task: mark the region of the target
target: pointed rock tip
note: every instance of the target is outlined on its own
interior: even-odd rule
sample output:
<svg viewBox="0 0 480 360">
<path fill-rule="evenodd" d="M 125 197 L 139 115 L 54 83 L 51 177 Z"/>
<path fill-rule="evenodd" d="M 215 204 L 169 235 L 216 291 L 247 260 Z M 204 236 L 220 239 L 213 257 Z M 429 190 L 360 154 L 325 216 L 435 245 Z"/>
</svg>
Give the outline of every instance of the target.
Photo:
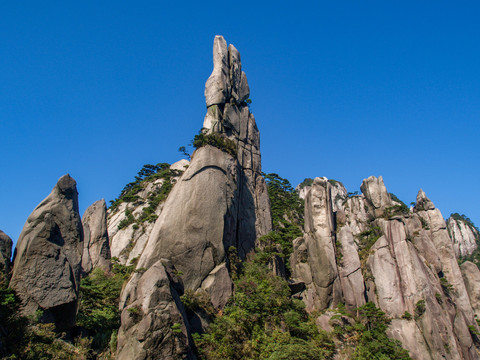
<svg viewBox="0 0 480 360">
<path fill-rule="evenodd" d="M 70 192 L 72 191 L 76 191 L 76 181 L 69 175 L 71 174 L 66 174 L 61 177 L 58 181 L 56 185 L 62 193 Z"/>
<path fill-rule="evenodd" d="M 415 208 L 417 210 L 431 210 L 435 209 L 435 207 L 433 203 L 427 196 L 425 192 L 421 189 L 418 192 L 416 199 L 416 203 Z"/>
</svg>

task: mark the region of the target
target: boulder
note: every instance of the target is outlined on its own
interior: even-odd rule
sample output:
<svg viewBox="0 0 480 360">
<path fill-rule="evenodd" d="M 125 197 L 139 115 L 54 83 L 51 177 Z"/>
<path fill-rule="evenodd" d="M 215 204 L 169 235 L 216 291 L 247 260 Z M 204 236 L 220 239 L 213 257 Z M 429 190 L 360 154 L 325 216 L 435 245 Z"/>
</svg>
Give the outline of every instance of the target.
<svg viewBox="0 0 480 360">
<path fill-rule="evenodd" d="M 383 181 L 382 175 L 377 178 L 371 175 L 369 178 L 363 180 L 362 184 L 360 187 L 361 190 L 368 202 L 373 208 L 373 212 L 375 217 L 382 216 L 385 208 L 392 206 L 392 201 L 389 193 L 388 193 Z"/>
<path fill-rule="evenodd" d="M 433 210 L 436 208 L 435 207 L 432 201 L 426 196 L 425 192 L 421 189 L 420 189 L 417 195 L 416 199 L 416 203 L 413 210 L 420 211 L 424 210 L 423 211 Z"/>
<path fill-rule="evenodd" d="M 10 237 L 0 230 L 0 271 L 5 272 L 7 275 L 10 271 L 11 267 L 11 262 L 12 248 L 13 242 Z"/>
<path fill-rule="evenodd" d="M 67 174 L 59 179 L 49 196 L 40 203 L 28 218 L 18 240 L 15 251 L 13 271 L 10 284 L 22 301 L 23 313 L 27 315 L 34 315 L 37 310 L 43 310 L 42 321 L 55 323 L 58 330 L 67 330 L 74 325 L 77 308 L 83 246 L 83 230 L 78 208 L 78 196 L 75 180 Z"/>
<path fill-rule="evenodd" d="M 96 268 L 100 268 L 106 271 L 111 269 L 110 257 L 111 258 L 107 228 L 107 212 L 105 200 L 103 199 L 97 201 L 88 207 L 83 216 L 82 221 L 84 232 L 84 247 L 82 259 L 82 272 L 86 275 Z"/>
<path fill-rule="evenodd" d="M 182 285 L 178 278 L 163 265 L 160 259 L 148 269 L 140 279 L 134 278 L 136 284 L 135 291 L 135 300 L 123 309 L 121 317 L 121 325 L 118 336 L 116 360 L 163 359 L 167 360 L 186 359 L 195 359 L 191 346 L 188 321 L 180 298 Z"/>
</svg>

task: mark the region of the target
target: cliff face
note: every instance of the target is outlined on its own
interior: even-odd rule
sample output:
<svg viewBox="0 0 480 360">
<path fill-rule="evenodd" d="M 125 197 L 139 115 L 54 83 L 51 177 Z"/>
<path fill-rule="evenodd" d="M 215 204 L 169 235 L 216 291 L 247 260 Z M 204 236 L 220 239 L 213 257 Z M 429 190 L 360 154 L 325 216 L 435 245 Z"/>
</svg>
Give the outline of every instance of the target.
<svg viewBox="0 0 480 360">
<path fill-rule="evenodd" d="M 454 250 L 457 257 L 465 257 L 470 255 L 478 248 L 478 244 L 476 243 L 480 241 L 480 234 L 476 228 L 470 223 L 466 221 L 460 217 L 455 216 L 451 216 L 447 221 L 447 227 L 450 235 L 453 241 L 454 246 Z"/>
<path fill-rule="evenodd" d="M 305 282 L 306 288 L 302 297 L 309 311 L 331 308 L 342 302 L 351 310 L 371 300 L 393 320 L 389 329 L 390 336 L 399 340 L 415 359 L 478 359 L 478 354 L 469 328 L 477 329 L 472 304 L 478 305 L 478 300 L 470 301 L 469 294 L 475 295 L 478 290 L 473 280 L 466 288 L 455 254 L 454 244 L 448 234 L 447 227 L 440 212 L 420 189 L 413 212 L 405 206 L 392 200 L 384 185 L 382 178 L 371 177 L 363 181 L 361 188 L 363 195 L 346 197 L 346 191 L 340 183 L 317 177 L 305 194 L 305 236 L 294 242 L 294 252 L 291 260 L 294 279 Z M 464 273 L 479 271 L 465 266 Z"/>
<path fill-rule="evenodd" d="M 244 259 L 247 253 L 254 249 L 256 239 L 271 230 L 270 209 L 266 185 L 261 173 L 259 134 L 255 121 L 245 101 L 250 94 L 245 74 L 241 70 L 240 54 L 231 44 L 228 50 L 224 38 L 218 35 L 214 41 L 214 70 L 207 82 L 205 91 L 207 108 L 203 131 L 197 140 L 205 142 L 193 154 L 189 166 L 178 180 L 167 198 L 150 234 L 138 261 L 137 269 L 150 269 L 143 274 L 137 273 L 130 280 L 122 294 L 122 325 L 120 329 L 117 355 L 118 359 L 130 359 L 130 348 L 138 349 L 138 359 L 150 358 L 154 352 L 153 344 L 160 335 L 152 329 L 146 333 L 144 327 L 162 322 L 164 329 L 161 336 L 172 350 L 192 356 L 188 346 L 190 325 L 182 306 L 177 299 L 184 288 L 190 291 L 203 291 L 208 294 L 215 307 L 222 308 L 232 293 L 232 282 L 229 275 L 228 250 L 232 246 L 236 248 L 240 257 Z M 158 278 L 168 295 L 167 305 L 153 300 L 154 293 L 141 291 L 152 266 L 157 268 Z M 165 274 L 167 263 L 177 272 L 182 274 L 182 285 L 176 289 Z M 170 326 L 176 323 L 181 324 L 183 338 L 180 342 Z M 177 310 L 167 313 L 161 309 L 165 307 Z M 139 309 L 138 313 L 132 314 L 132 308 Z M 211 141 L 217 146 L 210 146 Z"/>
</svg>

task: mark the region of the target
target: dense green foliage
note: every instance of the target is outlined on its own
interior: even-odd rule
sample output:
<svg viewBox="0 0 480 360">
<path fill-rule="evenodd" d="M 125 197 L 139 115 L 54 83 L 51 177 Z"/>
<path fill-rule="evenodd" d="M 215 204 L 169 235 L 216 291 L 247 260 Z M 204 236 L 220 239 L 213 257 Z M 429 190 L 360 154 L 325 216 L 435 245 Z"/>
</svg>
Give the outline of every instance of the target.
<svg viewBox="0 0 480 360">
<path fill-rule="evenodd" d="M 372 226 L 366 230 L 357 235 L 358 243 L 358 251 L 359 257 L 362 263 L 365 262 L 368 257 L 371 248 L 380 237 L 381 235 L 381 230 L 378 226 Z"/>
<path fill-rule="evenodd" d="M 237 146 L 234 141 L 230 140 L 225 136 L 221 134 L 217 133 L 207 134 L 203 127 L 198 134 L 193 138 L 192 145 L 197 149 L 204 146 L 209 145 L 213 146 L 219 149 L 228 153 L 234 157 L 236 157 L 237 153 Z"/>
<path fill-rule="evenodd" d="M 8 279 L 2 270 L 0 273 L 0 356 L 4 359 L 45 360 L 56 359 L 63 360 L 88 359 L 89 349 L 89 341 L 77 341 L 75 346 L 67 342 L 62 338 L 66 335 L 56 333 L 53 324 L 44 324 L 37 322 L 43 313 L 39 311 L 36 316 L 28 317 L 22 316 L 19 310 L 20 301 L 17 297 L 12 289 L 8 288 Z"/>
<path fill-rule="evenodd" d="M 81 280 L 79 310 L 77 318 L 77 325 L 85 328 L 92 339 L 92 346 L 96 351 L 100 353 L 106 350 L 110 343 L 110 341 L 116 337 L 116 332 L 120 325 L 120 312 L 118 308 L 119 298 L 123 283 L 125 282 L 133 271 L 134 265 L 127 266 L 121 265 L 114 258 L 112 272 L 105 272 L 99 268 L 95 269 L 91 274 Z"/>
<path fill-rule="evenodd" d="M 268 193 L 271 205 L 273 231 L 259 239 L 262 249 L 264 252 L 264 256 L 269 254 L 282 256 L 285 260 L 288 271 L 289 265 L 289 258 L 293 250 L 293 240 L 298 237 L 302 236 L 304 203 L 287 179 L 283 179 L 278 174 L 272 173 L 270 174 L 263 174 L 267 184 Z"/>
<path fill-rule="evenodd" d="M 385 313 L 378 309 L 372 302 L 369 302 L 357 309 L 357 315 L 353 324 L 349 323 L 340 322 L 334 325 L 334 332 L 342 342 L 345 347 L 343 352 L 349 354 L 349 359 L 356 360 L 379 360 L 396 359 L 405 360 L 410 359 L 408 352 L 402 348 L 399 341 L 390 339 L 385 333 L 391 320 L 385 316 Z"/>
<path fill-rule="evenodd" d="M 245 262 L 243 268 L 236 281 L 234 295 L 225 308 L 222 314 L 216 317 L 208 332 L 201 335 L 195 334 L 194 339 L 201 358 L 206 359 L 291 359 L 292 354 L 296 354 L 294 359 L 325 359 L 333 354 L 334 344 L 326 333 L 318 331 L 313 320 L 309 318 L 304 309 L 303 302 L 290 298 L 290 292 L 287 282 L 274 274 L 257 255 Z"/>
</svg>

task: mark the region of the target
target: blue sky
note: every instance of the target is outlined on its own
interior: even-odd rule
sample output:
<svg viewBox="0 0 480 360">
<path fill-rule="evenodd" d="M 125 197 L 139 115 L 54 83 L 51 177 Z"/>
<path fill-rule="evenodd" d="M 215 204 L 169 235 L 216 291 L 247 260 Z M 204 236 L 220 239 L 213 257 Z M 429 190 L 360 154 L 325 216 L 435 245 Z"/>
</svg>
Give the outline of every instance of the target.
<svg viewBox="0 0 480 360">
<path fill-rule="evenodd" d="M 409 204 L 421 187 L 446 217 L 452 212 L 464 213 L 480 225 L 479 161 L 480 117 L 479 15 L 480 3 L 471 1 L 453 3 L 449 1 L 338 1 L 293 2 L 271 1 L 216 2 L 104 1 L 24 1 L 1 3 L 0 11 L 0 228 L 16 240 L 28 215 L 50 191 L 60 176 L 68 172 L 77 180 L 81 212 L 99 198 L 114 199 L 126 183 L 130 182 L 143 164 L 175 161 L 182 157 L 177 148 L 188 143 L 202 126 L 205 111 L 204 84 L 212 69 L 212 44 L 214 35 L 221 34 L 240 51 L 251 89 L 252 109 L 261 133 L 263 171 L 280 173 L 295 185 L 307 177 L 324 176 L 342 181 L 350 192 L 358 190 L 363 177 L 383 175 L 388 190 Z"/>
</svg>

